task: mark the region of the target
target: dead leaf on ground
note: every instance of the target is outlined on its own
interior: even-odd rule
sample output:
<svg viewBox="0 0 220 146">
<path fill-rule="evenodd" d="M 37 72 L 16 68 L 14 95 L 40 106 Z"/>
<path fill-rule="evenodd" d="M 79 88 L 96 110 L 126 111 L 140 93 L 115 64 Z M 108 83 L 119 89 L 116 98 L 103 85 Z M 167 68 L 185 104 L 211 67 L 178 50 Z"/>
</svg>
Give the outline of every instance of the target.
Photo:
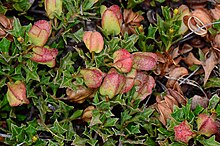
<svg viewBox="0 0 220 146">
<path fill-rule="evenodd" d="M 185 105 L 187 101 L 186 100 L 184 96 L 182 96 L 184 95 L 175 90 L 170 88 L 168 88 L 168 93 L 172 96 L 177 100 L 179 104 L 181 104 Z"/>
<path fill-rule="evenodd" d="M 207 80 L 208 80 L 211 73 L 215 66 L 219 63 L 220 63 L 219 53 L 214 51 L 212 48 L 210 51 L 211 52 L 206 54 L 206 58 L 204 62 L 202 62 L 202 65 L 205 72 L 204 82 L 204 86 L 206 84 Z"/>
<path fill-rule="evenodd" d="M 201 61 L 196 58 L 192 52 L 190 52 L 187 57 L 183 58 L 184 62 L 189 66 L 196 65 L 201 65 Z"/>
<path fill-rule="evenodd" d="M 169 73 L 169 77 L 166 85 L 167 88 L 173 88 L 175 83 L 176 83 L 179 78 L 184 76 L 188 75 L 188 70 L 186 68 L 182 67 L 178 67 L 174 69 Z"/>
<path fill-rule="evenodd" d="M 210 100 L 205 97 L 202 97 L 198 95 L 194 95 L 192 98 L 191 110 L 192 109 L 193 110 L 199 105 L 203 107 L 204 108 L 206 108 L 208 105 L 209 101 Z"/>
</svg>

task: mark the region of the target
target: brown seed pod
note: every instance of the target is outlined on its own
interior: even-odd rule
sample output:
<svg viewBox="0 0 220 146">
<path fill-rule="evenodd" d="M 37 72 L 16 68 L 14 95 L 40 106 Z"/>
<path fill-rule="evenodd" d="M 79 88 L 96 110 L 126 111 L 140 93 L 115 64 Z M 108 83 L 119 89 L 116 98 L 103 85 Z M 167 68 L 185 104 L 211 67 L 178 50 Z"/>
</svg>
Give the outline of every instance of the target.
<svg viewBox="0 0 220 146">
<path fill-rule="evenodd" d="M 86 99 L 87 98 L 93 97 L 92 96 L 92 95 L 94 92 L 94 90 L 89 88 L 87 88 L 83 86 L 78 86 L 76 90 L 70 89 L 72 88 L 67 88 L 66 91 L 67 96 L 69 96 L 66 98 L 72 102 L 79 103 L 83 103 Z"/>
<path fill-rule="evenodd" d="M 83 112 L 82 119 L 86 122 L 90 122 L 92 118 L 92 111 L 96 108 L 93 106 L 88 106 Z"/>
</svg>

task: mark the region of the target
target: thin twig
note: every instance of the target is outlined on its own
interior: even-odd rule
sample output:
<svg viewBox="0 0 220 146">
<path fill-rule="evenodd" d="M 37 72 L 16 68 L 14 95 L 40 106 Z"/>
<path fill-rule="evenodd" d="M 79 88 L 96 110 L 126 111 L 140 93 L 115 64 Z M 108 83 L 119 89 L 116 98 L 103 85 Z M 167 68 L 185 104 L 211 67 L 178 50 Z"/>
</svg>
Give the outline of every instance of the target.
<svg viewBox="0 0 220 146">
<path fill-rule="evenodd" d="M 13 137 L 9 134 L 6 134 L 0 133 L 0 137 L 9 138 Z"/>
<path fill-rule="evenodd" d="M 189 75 L 180 82 L 179 85 L 180 85 L 190 78 L 192 76 L 199 70 L 200 66 L 195 69 L 197 70 L 195 70 Z"/>
</svg>

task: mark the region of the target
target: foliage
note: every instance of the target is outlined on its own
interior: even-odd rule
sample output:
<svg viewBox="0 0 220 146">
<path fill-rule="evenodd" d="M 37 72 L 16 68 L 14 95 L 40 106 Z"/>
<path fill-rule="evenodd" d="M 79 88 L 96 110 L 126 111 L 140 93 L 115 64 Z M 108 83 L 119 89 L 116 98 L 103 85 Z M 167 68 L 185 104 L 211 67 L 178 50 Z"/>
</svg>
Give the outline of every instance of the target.
<svg viewBox="0 0 220 146">
<path fill-rule="evenodd" d="M 201 49 L 199 53 L 182 49 L 178 42 L 184 37 L 178 32 L 182 23 L 180 14 L 169 6 L 161 6 L 166 2 L 162 0 L 152 0 L 148 6 L 153 9 L 159 4 L 161 13 L 156 13 L 157 23 L 146 25 L 145 10 L 141 7 L 147 2 L 142 0 L 130 0 L 123 2 L 88 0 L 67 0 L 59 1 L 59 10 L 53 7 L 54 1 L 31 1 L 23 0 L 19 1 L 8 0 L 0 2 L 0 114 L 0 142 L 9 145 L 93 145 L 173 145 L 187 145 L 175 138 L 175 127 L 186 120 L 194 135 L 190 139 L 189 144 L 219 145 L 218 134 L 215 130 L 210 136 L 204 136 L 197 122 L 201 114 L 207 115 L 206 120 L 211 123 L 215 123 L 214 127 L 220 127 L 216 124 L 220 117 L 219 95 L 217 91 L 208 101 L 207 106 L 195 105 L 190 97 L 186 97 L 187 93 L 181 88 L 182 84 L 198 87 L 202 92 L 195 94 L 207 96 L 204 90 L 211 91 L 219 87 L 219 74 L 211 74 L 218 62 L 218 49 L 212 49 L 210 54 Z M 201 81 L 197 84 L 188 78 L 193 76 L 197 70 L 189 75 L 187 69 L 193 67 L 186 62 L 189 52 L 201 57 L 194 65 L 202 65 L 208 82 L 202 88 Z M 141 21 L 125 20 L 123 12 L 129 12 Z M 170 113 L 164 116 L 159 107 L 159 103 L 164 103 Z M 106 24 L 110 22 L 117 27 L 117 33 L 114 33 L 115 29 L 112 24 L 113 33 L 108 32 L 110 27 Z M 195 79 L 204 77 L 204 73 L 200 70 L 196 75 Z M 216 33 L 212 33 L 212 29 L 218 29 L 217 23 L 209 32 L 210 36 L 215 37 Z M 182 69 L 186 72 L 171 72 L 175 69 Z M 161 121 L 161 114 L 165 119 L 165 123 Z M 101 21 L 106 21 L 104 29 Z M 177 54 L 173 53 L 177 45 Z M 132 31 L 128 31 L 129 27 L 132 26 Z M 38 21 L 43 13 L 42 20 Z M 212 41 L 209 45 L 216 44 Z M 212 63 L 212 68 L 207 67 Z M 133 12 L 140 8 L 139 12 Z M 119 6 L 112 5 L 113 2 Z M 215 62 L 210 61 L 212 57 Z M 47 8 L 43 7 L 47 4 Z"/>
</svg>

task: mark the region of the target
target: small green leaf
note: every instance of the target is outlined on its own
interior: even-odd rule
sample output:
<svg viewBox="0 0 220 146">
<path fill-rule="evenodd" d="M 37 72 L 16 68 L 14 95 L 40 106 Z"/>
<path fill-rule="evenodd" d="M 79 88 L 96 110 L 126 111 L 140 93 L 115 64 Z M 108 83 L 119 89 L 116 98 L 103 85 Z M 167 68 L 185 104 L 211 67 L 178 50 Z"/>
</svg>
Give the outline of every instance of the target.
<svg viewBox="0 0 220 146">
<path fill-rule="evenodd" d="M 220 88 L 220 78 L 214 77 L 213 78 L 209 78 L 208 82 L 205 84 L 205 89 L 210 88 Z"/>
<path fill-rule="evenodd" d="M 31 138 L 37 134 L 37 132 L 36 128 L 31 125 L 28 125 L 28 126 L 25 130 L 27 134 L 29 139 L 33 139 Z"/>
<path fill-rule="evenodd" d="M 213 136 L 208 139 L 207 139 L 200 141 L 204 146 L 219 146 L 220 144 L 220 143 L 215 140 L 215 135 L 213 135 Z"/>
<path fill-rule="evenodd" d="M 105 123 L 104 126 L 106 127 L 110 127 L 115 126 L 117 121 L 118 121 L 118 118 L 108 118 Z"/>
<path fill-rule="evenodd" d="M 0 88 L 1 88 L 6 85 L 6 79 L 8 78 L 3 77 L 5 78 L 0 79 Z"/>
<path fill-rule="evenodd" d="M 197 105 L 195 109 L 193 111 L 194 115 L 197 115 L 203 111 L 204 109 L 201 105 Z"/>
<path fill-rule="evenodd" d="M 5 14 L 7 11 L 7 7 L 3 6 L 0 2 L 0 14 L 6 15 Z"/>
<path fill-rule="evenodd" d="M 0 52 L 9 52 L 10 43 L 11 43 L 8 39 L 4 38 L 2 38 L 2 40 L 0 42 Z"/>
<path fill-rule="evenodd" d="M 220 100 L 219 96 L 216 94 L 214 95 L 213 95 L 209 101 L 208 109 L 214 109 L 219 102 Z"/>
<path fill-rule="evenodd" d="M 78 145 L 76 146 L 81 145 L 85 145 L 87 143 L 88 139 L 84 138 L 82 138 L 76 134 L 74 136 L 75 138 L 71 144 L 72 145 Z"/>
<path fill-rule="evenodd" d="M 133 134 L 131 135 L 141 133 L 140 130 L 140 125 L 138 124 L 136 125 L 128 125 L 126 129 L 129 133 L 129 134 Z"/>
<path fill-rule="evenodd" d="M 157 129 L 160 133 L 168 137 L 173 135 L 173 133 L 162 127 L 161 127 Z"/>
<path fill-rule="evenodd" d="M 53 131 L 55 133 L 57 133 L 62 134 L 66 132 L 67 130 L 62 127 L 57 120 L 58 119 L 56 119 L 53 125 L 54 126 L 50 128 L 52 132 Z"/>
<path fill-rule="evenodd" d="M 25 69 L 26 75 L 26 82 L 29 82 L 31 80 L 35 80 L 39 82 L 40 82 L 40 78 L 37 72 L 37 68 L 36 68 L 32 70 L 31 70 L 25 66 L 23 66 L 24 71 Z"/>
<path fill-rule="evenodd" d="M 220 105 L 218 103 L 216 110 L 217 116 L 220 117 Z"/>
<path fill-rule="evenodd" d="M 125 111 L 121 113 L 121 125 L 124 124 L 125 121 L 127 121 L 133 117 L 131 116 L 130 116 L 128 111 Z"/>
<path fill-rule="evenodd" d="M 77 119 L 78 118 L 82 115 L 83 111 L 84 110 L 78 110 L 74 112 L 70 117 L 71 120 Z"/>
<path fill-rule="evenodd" d="M 100 116 L 101 116 L 98 110 L 94 110 L 92 111 L 92 115 L 93 115 L 90 123 L 90 127 L 97 124 L 102 124 L 102 122 L 100 120 Z"/>
</svg>

